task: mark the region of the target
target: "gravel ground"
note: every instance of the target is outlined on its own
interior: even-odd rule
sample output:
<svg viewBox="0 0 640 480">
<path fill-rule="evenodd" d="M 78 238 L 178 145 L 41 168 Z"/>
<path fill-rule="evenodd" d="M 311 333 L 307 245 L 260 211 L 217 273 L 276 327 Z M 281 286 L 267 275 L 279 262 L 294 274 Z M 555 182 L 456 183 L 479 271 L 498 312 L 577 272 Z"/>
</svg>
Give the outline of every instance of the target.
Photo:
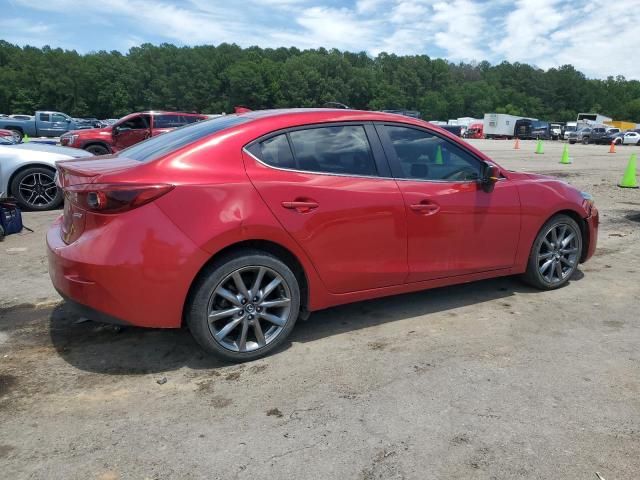
<svg viewBox="0 0 640 480">
<path fill-rule="evenodd" d="M 602 220 L 597 256 L 582 266 L 566 289 L 542 293 L 526 287 L 516 278 L 505 278 L 348 305 L 313 314 L 309 321 L 299 323 L 287 345 L 270 358 L 239 366 L 222 365 L 202 353 L 186 332 L 119 328 L 83 321 L 66 311 L 48 282 L 43 244 L 45 228 L 59 212 L 25 214 L 25 221 L 36 233 L 8 237 L 0 246 L 0 470 L 4 479 L 242 479 L 249 478 L 344 479 L 507 479 L 516 478 L 591 479 L 597 470 L 606 480 L 638 479 L 640 468 L 640 261 L 640 191 L 616 188 L 630 153 L 640 149 L 620 146 L 614 156 L 606 146 L 570 146 L 573 165 L 559 165 L 562 143 L 545 142 L 545 155 L 534 155 L 534 142 L 521 142 L 521 150 L 514 150 L 512 141 L 471 141 L 507 168 L 556 175 L 595 195 Z"/>
</svg>

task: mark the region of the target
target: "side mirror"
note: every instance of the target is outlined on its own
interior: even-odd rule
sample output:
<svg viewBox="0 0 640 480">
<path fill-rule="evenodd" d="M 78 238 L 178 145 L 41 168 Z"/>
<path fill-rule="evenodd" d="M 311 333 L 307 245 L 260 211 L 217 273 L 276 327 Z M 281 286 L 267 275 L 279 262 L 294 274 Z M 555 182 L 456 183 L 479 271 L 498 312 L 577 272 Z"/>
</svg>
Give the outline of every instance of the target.
<svg viewBox="0 0 640 480">
<path fill-rule="evenodd" d="M 485 162 L 485 167 L 483 171 L 483 175 L 481 181 L 481 185 L 483 190 L 488 193 L 493 191 L 496 183 L 500 177 L 500 169 L 496 166 Z"/>
<path fill-rule="evenodd" d="M 119 131 L 119 127 L 114 125 L 112 128 L 112 136 L 114 136 L 118 135 Z"/>
</svg>

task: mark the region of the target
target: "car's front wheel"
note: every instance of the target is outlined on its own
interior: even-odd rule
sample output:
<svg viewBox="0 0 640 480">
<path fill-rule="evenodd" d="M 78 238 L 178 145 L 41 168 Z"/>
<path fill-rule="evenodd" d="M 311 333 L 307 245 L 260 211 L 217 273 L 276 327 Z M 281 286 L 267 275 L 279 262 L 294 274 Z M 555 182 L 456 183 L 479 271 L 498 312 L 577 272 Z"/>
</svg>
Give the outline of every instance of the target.
<svg viewBox="0 0 640 480">
<path fill-rule="evenodd" d="M 186 323 L 197 342 L 207 351 L 226 361 L 239 362 L 253 360 L 269 354 L 282 344 L 293 328 L 298 316 L 300 307 L 300 289 L 298 281 L 291 269 L 277 257 L 258 250 L 246 250 L 223 257 L 214 262 L 203 271 L 193 288 L 193 293 L 186 312 Z"/>
<path fill-rule="evenodd" d="M 539 289 L 548 290 L 559 288 L 569 281 L 577 267 L 581 257 L 583 245 L 580 227 L 572 218 L 566 215 L 560 214 L 549 219 L 539 232 L 532 246 L 528 263 L 527 269 L 524 275 L 524 280 L 531 285 Z"/>
<path fill-rule="evenodd" d="M 110 152 L 105 146 L 97 144 L 95 144 L 89 146 L 85 148 L 85 150 L 98 156 L 101 155 L 106 155 L 110 153 Z"/>
<path fill-rule="evenodd" d="M 55 171 L 42 167 L 31 167 L 23 170 L 16 175 L 11 183 L 11 193 L 21 207 L 26 209 L 38 211 L 50 210 L 59 206 L 62 201 L 62 193 L 57 187 L 55 183 Z"/>
</svg>

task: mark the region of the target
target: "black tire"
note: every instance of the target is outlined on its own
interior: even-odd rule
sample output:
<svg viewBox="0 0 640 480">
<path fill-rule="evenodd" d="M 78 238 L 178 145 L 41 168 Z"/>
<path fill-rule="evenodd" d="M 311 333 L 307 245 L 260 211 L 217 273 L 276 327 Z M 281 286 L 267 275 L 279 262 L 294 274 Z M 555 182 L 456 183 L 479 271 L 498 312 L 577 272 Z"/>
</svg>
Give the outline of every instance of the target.
<svg viewBox="0 0 640 480">
<path fill-rule="evenodd" d="M 569 280 L 575 271 L 581 258 L 583 245 L 582 240 L 581 230 L 579 226 L 571 217 L 562 214 L 558 214 L 549 219 L 542 227 L 536 237 L 531 248 L 526 272 L 523 276 L 523 280 L 530 285 L 541 290 L 551 290 L 559 288 L 565 285 Z M 573 267 L 567 273 L 565 277 L 557 281 L 553 281 L 553 276 L 551 281 L 544 277 L 540 270 L 539 262 L 543 261 L 537 256 L 548 233 L 551 229 L 563 225 L 571 228 L 575 234 L 575 243 L 577 251 L 574 253 L 575 258 Z"/>
<path fill-rule="evenodd" d="M 21 143 L 24 137 L 23 132 L 20 131 L 15 129 L 9 128 L 9 131 L 11 131 L 16 142 L 17 143 Z"/>
<path fill-rule="evenodd" d="M 95 145 L 90 145 L 84 148 L 85 150 L 98 156 L 101 155 L 106 155 L 111 153 L 108 148 L 102 145 L 93 144 Z"/>
<path fill-rule="evenodd" d="M 196 341 L 208 352 L 225 361 L 237 363 L 254 360 L 268 355 L 280 346 L 287 338 L 294 326 L 300 312 L 300 289 L 298 281 L 295 275 L 288 266 L 275 256 L 263 251 L 251 249 L 235 252 L 220 258 L 204 269 L 193 286 L 192 293 L 185 312 L 185 322 Z M 282 288 L 288 289 L 290 300 L 286 321 L 277 335 L 265 345 L 246 352 L 231 350 L 215 339 L 209 318 L 211 304 L 215 299 L 215 291 L 228 280 L 230 275 L 242 269 L 249 269 L 265 267 L 278 274 L 283 281 Z M 260 321 L 260 317 L 257 313 L 253 321 L 265 326 L 273 326 L 267 322 Z M 238 329 L 243 328 L 241 323 L 231 331 L 228 336 L 239 335 Z M 248 309 L 250 304 L 246 303 L 243 312 Z M 258 344 L 256 339 L 253 344 Z M 235 314 L 229 318 L 235 318 Z"/>
<path fill-rule="evenodd" d="M 577 142 L 575 140 L 571 141 L 573 140 L 569 140 L 569 144 L 573 145 L 574 144 Z"/>
<path fill-rule="evenodd" d="M 30 167 L 21 171 L 13 178 L 10 188 L 11 193 L 21 208 L 34 211 L 43 211 L 55 209 L 62 203 L 63 197 L 62 192 L 55 185 L 54 181 L 55 175 L 55 171 L 51 169 L 43 167 Z M 33 190 L 37 190 L 35 199 L 29 196 L 28 189 L 32 182 L 30 178 L 33 175 L 34 186 Z M 40 188 L 38 188 L 38 179 L 40 179 Z"/>
<path fill-rule="evenodd" d="M 589 139 L 588 137 L 584 137 L 582 140 L 582 144 L 586 145 L 589 144 Z"/>
</svg>

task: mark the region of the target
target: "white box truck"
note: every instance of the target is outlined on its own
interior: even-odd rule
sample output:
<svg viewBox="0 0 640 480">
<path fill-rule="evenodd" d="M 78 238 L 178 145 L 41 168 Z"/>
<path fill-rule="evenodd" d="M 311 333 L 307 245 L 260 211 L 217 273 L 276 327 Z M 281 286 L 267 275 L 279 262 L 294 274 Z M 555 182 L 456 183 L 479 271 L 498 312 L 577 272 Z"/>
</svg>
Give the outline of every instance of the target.
<svg viewBox="0 0 640 480">
<path fill-rule="evenodd" d="M 488 139 L 491 138 L 514 138 L 514 132 L 517 120 L 526 119 L 536 121 L 537 119 L 530 118 L 505 114 L 491 113 L 484 114 L 483 127 L 484 137 Z"/>
</svg>

